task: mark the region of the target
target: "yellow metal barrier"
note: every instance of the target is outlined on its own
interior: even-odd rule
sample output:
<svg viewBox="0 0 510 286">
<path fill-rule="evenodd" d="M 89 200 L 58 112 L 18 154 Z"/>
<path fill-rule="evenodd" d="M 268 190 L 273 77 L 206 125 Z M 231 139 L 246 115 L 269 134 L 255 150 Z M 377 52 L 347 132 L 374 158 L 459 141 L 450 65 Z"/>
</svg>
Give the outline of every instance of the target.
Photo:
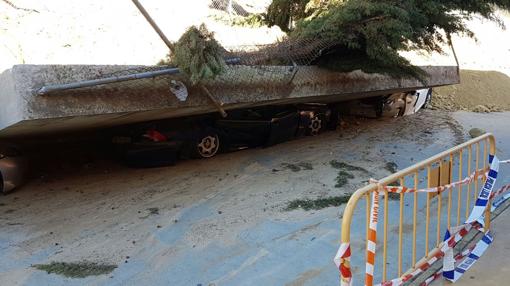
<svg viewBox="0 0 510 286">
<path fill-rule="evenodd" d="M 489 170 L 489 154 L 496 156 L 496 145 L 494 136 L 490 133 L 477 138 L 446 151 L 380 180 L 377 185 L 373 183 L 356 191 L 352 196 L 347 204 L 343 214 L 341 240 L 342 245 L 348 245 L 348 254 L 341 259 L 341 277 L 344 283 L 352 278 L 343 276 L 346 268 L 351 274 L 351 256 L 365 256 L 365 251 L 357 251 L 351 252 L 351 227 L 357 205 L 360 200 L 366 199 L 366 239 L 367 247 L 369 239 L 370 211 L 372 193 L 377 191 L 382 186 L 391 186 L 395 184 L 405 187 L 406 182 L 411 182 L 415 190 L 419 189 L 421 184 L 426 184 L 427 188 L 442 186 L 453 182 L 462 180 L 464 176 L 468 176 L 474 172 L 476 177 L 473 182 L 450 189 L 442 193 L 409 193 L 393 194 L 392 199 L 399 199 L 399 206 L 398 227 L 398 231 L 394 231 L 398 237 L 398 246 L 396 253 L 396 277 L 389 277 L 388 272 L 389 241 L 397 241 L 396 237 L 389 237 L 389 204 L 390 196 L 388 191 L 384 191 L 383 210 L 382 261 L 382 274 L 375 271 L 381 277 L 383 282 L 406 275 L 418 268 L 437 253 L 442 243 L 442 234 L 452 226 L 460 225 L 463 221 L 463 214 L 467 220 L 470 211 L 476 200 L 480 184 L 481 176 Z M 411 232 L 412 253 L 407 255 L 410 261 L 405 261 L 403 250 L 404 232 Z M 412 231 L 404 231 L 404 212 L 412 207 Z M 417 248 L 419 239 L 424 240 L 425 247 L 423 258 L 419 259 Z M 486 212 L 485 228 L 490 230 L 490 202 Z M 419 217 L 419 205 L 420 199 L 425 200 L 424 211 L 424 217 Z M 418 232 L 418 225 L 421 221 L 425 223 L 425 233 Z M 437 217 L 437 222 L 434 226 L 430 218 L 435 210 Z M 412 202 L 405 204 L 405 196 L 413 196 Z M 372 286 L 373 281 L 366 279 L 365 285 Z M 410 267 L 409 271 L 403 272 L 404 264 Z M 431 238 L 436 242 L 430 247 Z M 445 218 L 443 208 L 447 209 Z M 460 212 L 465 206 L 465 213 Z M 446 193 L 447 201 L 443 199 Z M 446 219 L 446 223 L 442 219 Z"/>
</svg>

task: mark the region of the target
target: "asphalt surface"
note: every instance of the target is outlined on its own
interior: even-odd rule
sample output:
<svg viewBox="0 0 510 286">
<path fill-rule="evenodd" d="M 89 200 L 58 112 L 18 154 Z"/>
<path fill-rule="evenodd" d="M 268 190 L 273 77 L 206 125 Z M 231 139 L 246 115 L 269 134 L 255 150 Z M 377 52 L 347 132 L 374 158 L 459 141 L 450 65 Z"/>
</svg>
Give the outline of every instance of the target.
<svg viewBox="0 0 510 286">
<path fill-rule="evenodd" d="M 58 174 L 51 173 L 35 179 L 15 193 L 0 198 L 0 285 L 308 285 L 338 285 L 338 272 L 332 260 L 339 245 L 340 227 L 343 206 L 309 211 L 299 210 L 285 211 L 288 202 L 297 199 L 330 197 L 352 193 L 370 178 L 381 178 L 390 174 L 384 167 L 391 161 L 401 169 L 469 139 L 468 132 L 473 126 L 495 132 L 498 139 L 498 155 L 503 158 L 510 155 L 507 127 L 510 113 L 477 114 L 471 113 L 450 114 L 437 111 L 424 111 L 417 115 L 399 119 L 352 121 L 340 130 L 283 144 L 267 149 L 257 149 L 222 155 L 210 160 L 181 162 L 173 167 L 145 170 L 131 170 L 111 163 L 95 164 L 75 170 L 64 170 Z M 69 278 L 35 269 L 32 265 L 51 261 L 66 262 L 90 261 L 118 265 L 111 274 L 82 278 Z M 364 216 L 362 222 L 353 224 L 353 268 L 357 286 L 361 283 L 363 275 Z M 353 172 L 354 177 L 345 187 L 335 188 L 338 170 L 329 166 L 332 159 L 366 169 L 366 172 Z M 486 257 L 498 256 L 504 261 L 504 240 L 508 229 L 501 223 L 496 223 L 496 246 Z M 388 267 L 389 277 L 396 276 L 396 254 L 391 247 Z M 390 202 L 390 215 L 398 215 L 398 202 Z M 295 171 L 288 168 L 289 164 L 312 166 Z M 404 261 L 409 258 L 409 240 L 404 243 Z M 390 234 L 395 235 L 395 220 L 390 220 Z M 500 183 L 510 180 L 503 168 Z M 480 270 L 480 274 L 471 274 L 481 280 L 487 272 Z M 406 212 L 405 225 L 407 230 L 410 217 Z M 364 207 L 360 206 L 358 213 L 364 214 Z M 420 238 L 419 249 L 425 246 Z M 485 265 L 482 259 L 477 266 Z"/>
</svg>

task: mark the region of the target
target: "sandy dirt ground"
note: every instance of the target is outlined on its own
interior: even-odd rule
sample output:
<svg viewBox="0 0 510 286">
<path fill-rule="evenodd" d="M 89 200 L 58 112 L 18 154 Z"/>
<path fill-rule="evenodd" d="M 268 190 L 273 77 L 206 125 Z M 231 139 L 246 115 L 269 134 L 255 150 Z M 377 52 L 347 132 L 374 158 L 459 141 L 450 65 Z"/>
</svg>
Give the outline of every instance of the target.
<svg viewBox="0 0 510 286">
<path fill-rule="evenodd" d="M 309 211 L 300 210 L 286 211 L 287 203 L 296 199 L 314 199 L 349 194 L 372 178 L 382 178 L 390 173 L 385 167 L 389 161 L 402 168 L 468 139 L 467 131 L 474 125 L 506 136 L 506 124 L 510 118 L 508 113 L 489 114 L 484 118 L 471 113 L 450 113 L 426 110 L 416 115 L 398 119 L 372 120 L 353 120 L 341 130 L 290 142 L 266 149 L 255 149 L 221 155 L 210 160 L 193 160 L 180 162 L 177 166 L 146 170 L 127 169 L 112 162 L 97 162 L 58 173 L 50 173 L 34 179 L 16 192 L 0 198 L 0 285 L 173 285 L 334 285 L 339 281 L 332 260 L 338 246 L 342 206 Z M 88 261 L 118 265 L 111 274 L 77 279 L 66 278 L 34 269 L 31 265 L 53 261 L 66 262 Z M 347 163 L 367 170 L 353 172 L 354 178 L 341 188 L 335 187 L 339 172 L 329 164 L 333 160 Z M 497 117 L 501 124 L 498 129 L 490 123 Z M 500 151 L 504 154 L 510 154 L 506 144 Z"/>
<path fill-rule="evenodd" d="M 433 106 L 438 109 L 452 111 L 470 111 L 482 113 L 510 110 L 510 76 L 504 73 L 497 71 L 487 71 L 461 70 L 461 84 L 452 86 L 448 86 L 434 89 L 434 97 Z"/>
</svg>

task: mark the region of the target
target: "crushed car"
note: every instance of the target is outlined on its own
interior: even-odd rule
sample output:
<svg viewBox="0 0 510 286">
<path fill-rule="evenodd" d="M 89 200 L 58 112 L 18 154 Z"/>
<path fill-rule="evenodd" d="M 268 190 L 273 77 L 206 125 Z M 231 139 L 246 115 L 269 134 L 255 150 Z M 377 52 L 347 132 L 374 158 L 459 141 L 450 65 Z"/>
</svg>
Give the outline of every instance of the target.
<svg viewBox="0 0 510 286">
<path fill-rule="evenodd" d="M 211 158 L 219 153 L 257 147 L 267 147 L 288 141 L 301 136 L 315 136 L 327 129 L 335 129 L 339 120 L 338 112 L 323 104 L 305 104 L 297 106 L 270 107 L 236 110 L 230 111 L 228 118 L 222 118 L 215 115 L 209 115 L 191 118 L 170 120 L 164 120 L 124 127 L 124 134 L 114 137 L 112 141 L 117 146 L 116 150 L 120 158 L 128 165 L 134 167 L 155 167 L 175 164 L 179 158 Z"/>
<path fill-rule="evenodd" d="M 390 117 L 394 118 L 414 114 L 420 110 L 426 108 L 430 104 L 432 97 L 432 89 L 430 88 L 404 93 L 398 93 L 385 96 L 356 100 L 349 102 L 342 106 L 342 114 L 346 114 L 371 118 Z"/>
</svg>

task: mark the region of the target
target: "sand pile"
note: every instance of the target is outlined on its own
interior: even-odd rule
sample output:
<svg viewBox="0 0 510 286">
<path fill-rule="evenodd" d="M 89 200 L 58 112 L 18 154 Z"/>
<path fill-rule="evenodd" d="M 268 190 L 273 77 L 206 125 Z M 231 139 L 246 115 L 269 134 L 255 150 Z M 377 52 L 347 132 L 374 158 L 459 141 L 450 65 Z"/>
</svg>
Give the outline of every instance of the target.
<svg viewBox="0 0 510 286">
<path fill-rule="evenodd" d="M 437 88 L 434 91 L 432 106 L 437 109 L 452 111 L 456 111 L 461 110 L 477 112 L 493 112 L 510 110 L 510 77 L 504 73 L 493 71 L 485 71 L 461 70 L 461 84 L 459 85 Z"/>
</svg>

